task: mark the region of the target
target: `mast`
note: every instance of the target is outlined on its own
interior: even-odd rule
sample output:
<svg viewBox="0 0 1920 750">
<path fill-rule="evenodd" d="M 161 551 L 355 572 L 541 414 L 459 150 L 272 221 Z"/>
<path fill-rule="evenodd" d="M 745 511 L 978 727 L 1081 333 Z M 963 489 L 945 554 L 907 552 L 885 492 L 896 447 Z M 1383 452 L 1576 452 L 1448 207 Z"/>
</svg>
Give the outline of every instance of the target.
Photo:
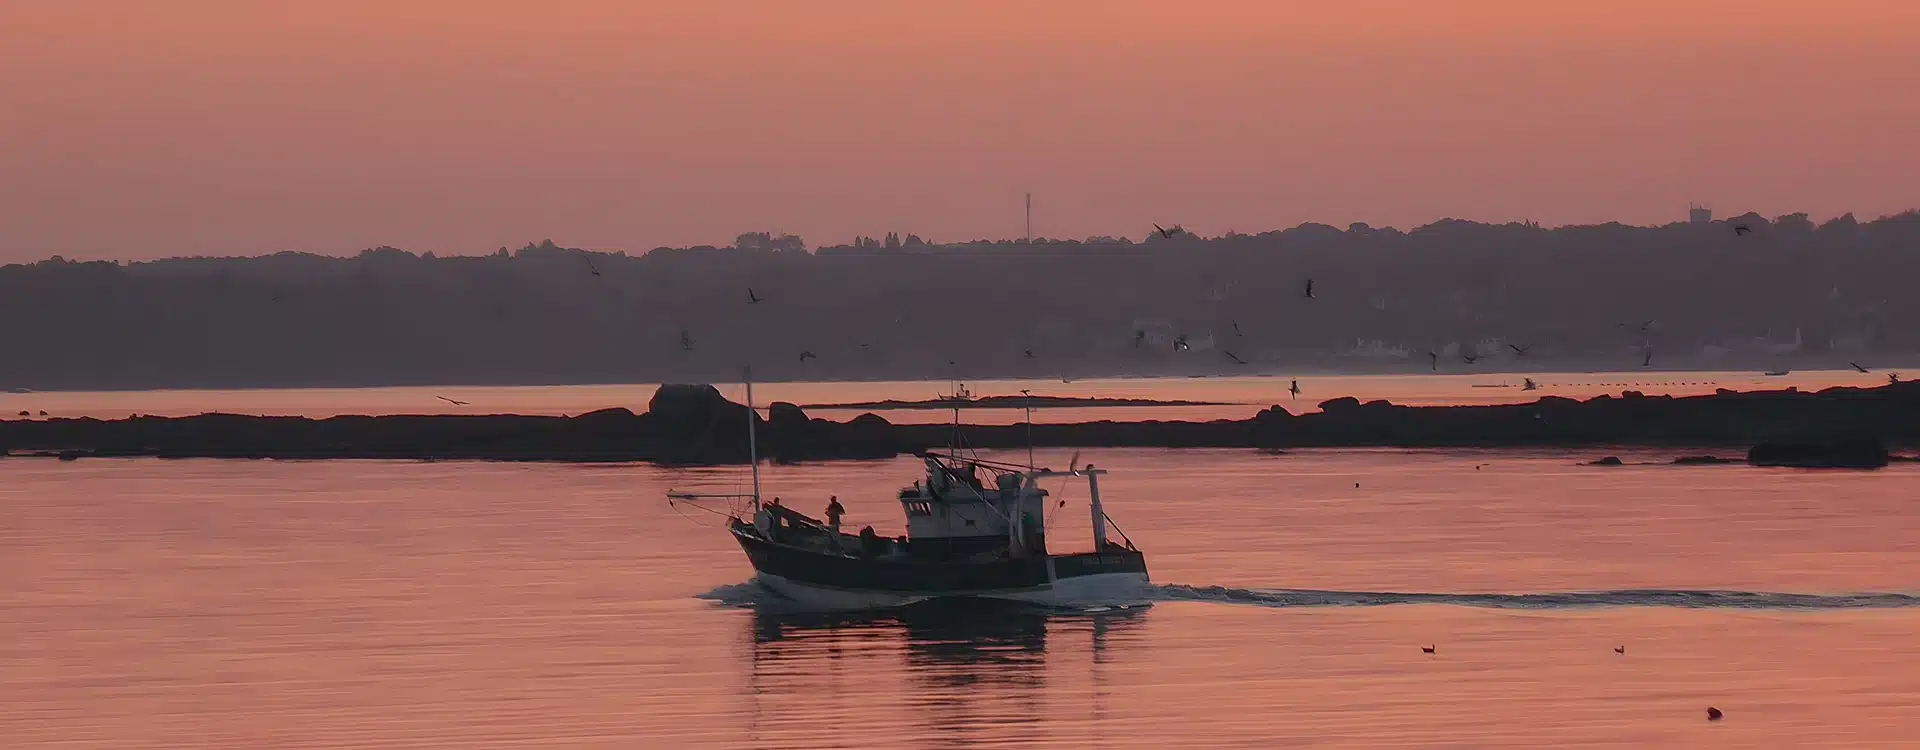
<svg viewBox="0 0 1920 750">
<path fill-rule="evenodd" d="M 1034 449 L 1031 395 L 1031 391 L 1024 389 L 1020 392 L 1024 395 L 1023 403 L 1026 423 L 1026 436 L 1028 444 L 1028 469 L 1030 473 L 1035 467 Z"/>
<path fill-rule="evenodd" d="M 743 367 L 743 379 L 745 386 L 745 392 L 752 483 L 751 497 L 755 505 L 759 504 L 761 495 L 757 456 L 757 417 L 754 404 L 751 369 L 749 364 Z"/>
<path fill-rule="evenodd" d="M 1097 477 L 1104 473 L 1090 464 L 1081 472 L 1087 478 L 1090 497 L 1090 506 L 1095 553 L 1105 552 L 1108 546 L 1106 531 L 1106 519 L 1100 497 Z"/>
</svg>

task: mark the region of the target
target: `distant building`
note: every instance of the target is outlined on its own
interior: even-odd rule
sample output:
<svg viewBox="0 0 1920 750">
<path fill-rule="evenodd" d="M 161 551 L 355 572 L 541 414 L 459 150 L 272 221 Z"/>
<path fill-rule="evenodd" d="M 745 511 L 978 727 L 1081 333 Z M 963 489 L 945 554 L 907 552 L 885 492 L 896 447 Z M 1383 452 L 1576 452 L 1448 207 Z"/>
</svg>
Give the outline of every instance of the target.
<svg viewBox="0 0 1920 750">
<path fill-rule="evenodd" d="M 1689 217 L 1690 224 L 1697 226 L 1711 224 L 1713 220 L 1713 213 L 1711 209 L 1699 206 L 1690 206 Z"/>
</svg>

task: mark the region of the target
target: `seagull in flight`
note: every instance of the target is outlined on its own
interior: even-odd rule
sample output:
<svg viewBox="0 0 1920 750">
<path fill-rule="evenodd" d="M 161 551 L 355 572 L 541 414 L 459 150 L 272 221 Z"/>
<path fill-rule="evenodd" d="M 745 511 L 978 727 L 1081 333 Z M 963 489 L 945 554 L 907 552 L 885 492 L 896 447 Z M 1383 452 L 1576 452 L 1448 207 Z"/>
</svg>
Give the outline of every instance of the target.
<svg viewBox="0 0 1920 750">
<path fill-rule="evenodd" d="M 693 341 L 688 330 L 682 329 L 680 336 L 681 347 L 685 351 L 692 351 L 694 347 Z"/>
<path fill-rule="evenodd" d="M 1188 342 L 1186 334 L 1180 334 L 1173 343 L 1173 347 L 1174 351 L 1187 351 L 1191 348 Z"/>
<path fill-rule="evenodd" d="M 750 286 L 747 290 L 749 294 L 749 300 L 750 304 L 757 304 L 763 301 Z"/>
<path fill-rule="evenodd" d="M 1023 355 L 1024 359 L 1035 359 L 1036 357 L 1032 349 L 1025 349 Z"/>
<path fill-rule="evenodd" d="M 1900 373 L 1888 373 L 1887 377 L 1888 377 L 1889 384 L 1898 384 L 1900 381 Z"/>
<path fill-rule="evenodd" d="M 1648 349 L 1643 360 L 1642 367 L 1649 367 L 1651 363 L 1651 359 L 1653 358 L 1653 353 L 1651 349 Z"/>
<path fill-rule="evenodd" d="M 1248 363 L 1230 350 L 1223 350 L 1223 352 L 1226 356 L 1237 364 L 1243 365 Z"/>
<path fill-rule="evenodd" d="M 1734 227 L 1735 236 L 1744 236 L 1752 231 L 1750 227 L 1745 224 L 1739 224 Z"/>
<path fill-rule="evenodd" d="M 1308 299 L 1317 299 L 1314 290 L 1314 282 L 1312 278 L 1308 278 L 1305 282 L 1304 289 L 1304 297 Z"/>
<path fill-rule="evenodd" d="M 1870 373 L 1869 369 L 1862 366 L 1857 363 L 1850 361 L 1848 364 L 1859 373 Z"/>
<path fill-rule="evenodd" d="M 1484 358 L 1484 355 L 1462 353 L 1462 359 L 1468 364 L 1475 364 L 1480 359 Z"/>
<path fill-rule="evenodd" d="M 1236 319 L 1235 321 L 1231 321 L 1232 328 L 1236 336 L 1244 336 Z"/>
<path fill-rule="evenodd" d="M 803 362 L 812 359 L 816 359 L 818 356 L 809 350 L 803 350 L 799 355 L 799 360 Z"/>
<path fill-rule="evenodd" d="M 1133 341 L 1134 348 L 1139 348 L 1145 341 L 1147 336 L 1147 332 L 1143 330 L 1136 330 Z"/>
<path fill-rule="evenodd" d="M 1171 239 L 1172 233 L 1168 230 L 1155 223 L 1153 225 L 1162 237 L 1166 239 Z"/>
<path fill-rule="evenodd" d="M 457 400 L 442 396 L 436 396 L 436 398 L 457 406 L 462 406 L 469 405 L 469 402 Z"/>
<path fill-rule="evenodd" d="M 1519 356 L 1525 356 L 1530 349 L 1530 346 L 1523 347 L 1512 343 L 1508 343 L 1507 346 L 1515 352 Z"/>
<path fill-rule="evenodd" d="M 1290 386 L 1289 391 L 1293 399 L 1297 400 L 1301 390 L 1297 379 L 1292 379 Z"/>
<path fill-rule="evenodd" d="M 585 262 L 589 269 L 592 276 L 598 277 L 602 275 L 600 271 L 590 258 L 584 258 Z"/>
<path fill-rule="evenodd" d="M 1438 354 L 1433 351 L 1429 351 L 1428 354 L 1430 361 L 1430 370 L 1437 372 L 1437 366 Z"/>
</svg>

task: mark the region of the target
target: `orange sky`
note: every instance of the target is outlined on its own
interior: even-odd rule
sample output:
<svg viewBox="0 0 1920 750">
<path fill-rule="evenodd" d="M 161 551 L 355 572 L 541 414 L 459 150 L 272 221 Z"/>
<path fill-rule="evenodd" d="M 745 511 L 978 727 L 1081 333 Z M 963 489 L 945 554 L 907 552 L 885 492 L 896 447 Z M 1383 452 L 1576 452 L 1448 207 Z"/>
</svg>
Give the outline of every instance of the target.
<svg viewBox="0 0 1920 750">
<path fill-rule="evenodd" d="M 1560 223 L 1678 220 L 1691 199 L 1731 212 L 1880 215 L 1920 205 L 1920 3 L 1913 0 L 1181 0 L 851 0 L 270 2 L 223 0 L 0 2 L 0 262 L 64 255 L 115 258 L 308 250 L 338 254 L 376 245 L 469 254 L 550 237 L 563 244 L 636 251 L 663 244 L 720 243 L 752 229 L 795 231 L 817 246 L 897 229 L 945 241 L 1021 234 L 1021 193 L 1034 192 L 1037 235 L 1145 234 L 1150 222 L 1182 223 L 1202 233 L 1359 221 L 1408 227 L 1444 217 Z"/>
</svg>

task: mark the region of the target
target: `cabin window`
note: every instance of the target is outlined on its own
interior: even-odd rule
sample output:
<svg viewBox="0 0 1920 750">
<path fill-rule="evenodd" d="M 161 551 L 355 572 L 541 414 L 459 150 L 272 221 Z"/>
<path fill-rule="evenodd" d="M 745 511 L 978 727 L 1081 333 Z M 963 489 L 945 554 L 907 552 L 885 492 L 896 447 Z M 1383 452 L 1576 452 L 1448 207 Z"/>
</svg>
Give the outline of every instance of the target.
<svg viewBox="0 0 1920 750">
<path fill-rule="evenodd" d="M 932 511 L 930 503 L 924 502 L 909 502 L 904 504 L 906 513 L 911 516 L 932 516 Z"/>
</svg>

